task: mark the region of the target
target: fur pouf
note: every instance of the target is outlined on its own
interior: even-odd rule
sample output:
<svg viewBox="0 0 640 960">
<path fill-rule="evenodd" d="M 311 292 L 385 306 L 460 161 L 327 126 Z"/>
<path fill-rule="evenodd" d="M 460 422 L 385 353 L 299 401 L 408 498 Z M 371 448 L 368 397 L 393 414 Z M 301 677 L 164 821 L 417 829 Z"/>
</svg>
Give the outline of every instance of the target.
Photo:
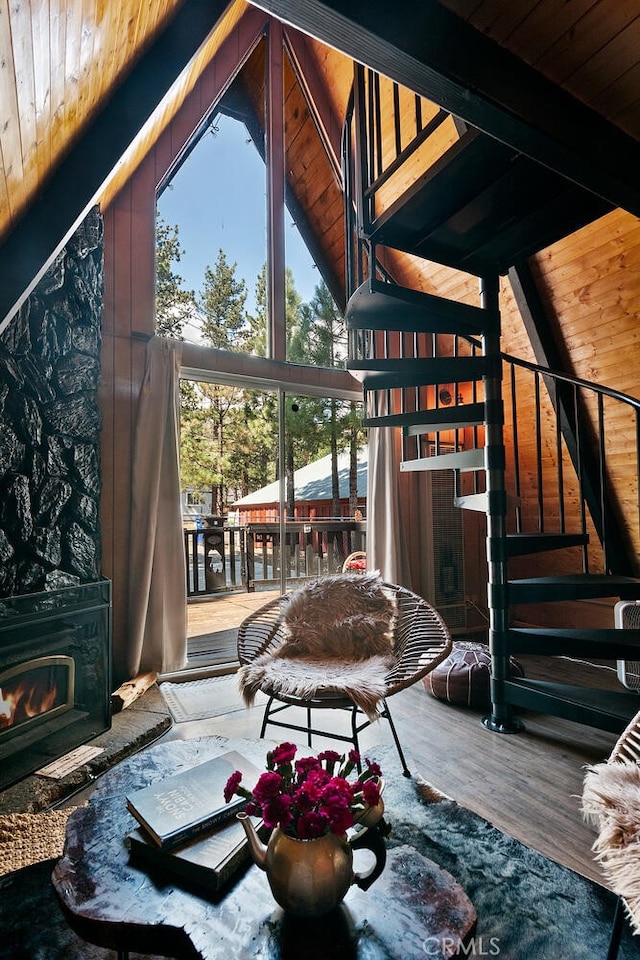
<svg viewBox="0 0 640 960">
<path fill-rule="evenodd" d="M 635 763 L 613 762 L 598 764 L 587 768 L 582 797 L 582 809 L 586 819 L 598 828 L 598 836 L 593 846 L 596 859 L 600 861 L 607 880 L 614 892 L 623 897 L 634 933 L 640 934 L 640 766 Z"/>
<path fill-rule="evenodd" d="M 250 706 L 259 690 L 279 695 L 304 699 L 341 695 L 347 695 L 373 720 L 377 715 L 377 706 L 386 693 L 386 677 L 393 663 L 393 630 L 397 613 L 395 601 L 376 573 L 364 575 L 341 575 L 312 581 L 291 593 L 282 611 L 284 641 L 275 652 L 263 654 L 241 668 L 238 675 L 240 689 L 246 704 Z"/>
</svg>

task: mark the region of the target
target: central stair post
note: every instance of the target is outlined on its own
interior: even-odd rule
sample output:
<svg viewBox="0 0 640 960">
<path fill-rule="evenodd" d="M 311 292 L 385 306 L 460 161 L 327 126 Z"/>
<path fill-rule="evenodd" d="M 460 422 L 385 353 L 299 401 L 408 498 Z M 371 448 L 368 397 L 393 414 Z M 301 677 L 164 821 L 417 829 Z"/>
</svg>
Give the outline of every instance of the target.
<svg viewBox="0 0 640 960">
<path fill-rule="evenodd" d="M 513 717 L 511 708 L 505 703 L 501 685 L 509 676 L 509 658 L 508 641 L 509 617 L 506 523 L 506 507 L 504 430 L 504 415 L 502 393 L 502 371 L 500 345 L 500 323 L 494 327 L 489 326 L 484 337 L 484 353 L 490 364 L 484 379 L 484 391 L 486 412 L 485 441 L 485 464 L 487 503 L 487 550 L 488 572 L 489 640 L 492 664 L 491 694 L 492 714 L 483 719 L 484 725 L 492 731 L 506 733 L 516 732 L 522 728 L 521 723 Z M 481 306 L 499 316 L 499 277 L 481 277 L 480 284 Z"/>
</svg>

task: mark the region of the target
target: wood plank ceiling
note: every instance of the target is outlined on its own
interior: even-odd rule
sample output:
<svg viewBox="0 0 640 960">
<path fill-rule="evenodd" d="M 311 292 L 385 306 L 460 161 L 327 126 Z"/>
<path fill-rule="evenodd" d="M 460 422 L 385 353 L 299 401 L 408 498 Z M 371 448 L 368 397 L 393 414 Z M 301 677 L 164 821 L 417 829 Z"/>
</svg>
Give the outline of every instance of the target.
<svg viewBox="0 0 640 960">
<path fill-rule="evenodd" d="M 483 33 L 636 139 L 640 139 L 640 8 L 636 0 L 575 0 L 568 2 L 553 0 L 513 0 L 507 3 L 497 3 L 491 0 L 442 0 L 442 4 L 479 31 Z"/>
</svg>

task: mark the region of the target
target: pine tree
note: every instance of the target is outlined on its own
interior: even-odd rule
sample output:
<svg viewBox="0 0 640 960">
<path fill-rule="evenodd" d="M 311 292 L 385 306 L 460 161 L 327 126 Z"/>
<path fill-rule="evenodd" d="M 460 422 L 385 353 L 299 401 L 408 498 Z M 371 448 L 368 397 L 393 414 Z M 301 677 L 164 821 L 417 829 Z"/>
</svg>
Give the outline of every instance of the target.
<svg viewBox="0 0 640 960">
<path fill-rule="evenodd" d="M 169 226 L 158 214 L 156 224 L 156 291 L 155 306 L 157 335 L 177 339 L 183 339 L 183 330 L 185 322 L 194 316 L 196 309 L 194 292 L 183 289 L 183 278 L 173 270 L 173 264 L 179 263 L 184 252 L 179 240 L 179 229 L 177 225 Z"/>
<path fill-rule="evenodd" d="M 212 347 L 229 350 L 243 349 L 243 342 L 247 333 L 248 325 L 245 307 L 247 296 L 247 289 L 245 281 L 236 277 L 237 263 L 229 264 L 222 249 L 219 249 L 215 267 L 206 266 L 203 287 L 199 301 L 199 306 L 203 316 L 202 325 L 202 336 Z"/>
<path fill-rule="evenodd" d="M 255 298 L 256 310 L 255 315 L 247 314 L 248 329 L 245 341 L 245 348 L 247 352 L 255 356 L 266 357 L 267 349 L 267 293 L 266 264 L 264 264 L 256 280 L 254 300 Z"/>
</svg>

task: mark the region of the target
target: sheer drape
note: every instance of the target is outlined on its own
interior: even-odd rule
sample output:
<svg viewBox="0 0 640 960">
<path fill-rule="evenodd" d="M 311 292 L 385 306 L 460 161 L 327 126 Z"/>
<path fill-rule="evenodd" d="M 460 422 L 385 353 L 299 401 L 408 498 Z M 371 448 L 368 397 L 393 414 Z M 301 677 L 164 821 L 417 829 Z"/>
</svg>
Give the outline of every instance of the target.
<svg viewBox="0 0 640 960">
<path fill-rule="evenodd" d="M 148 342 L 145 373 L 138 404 L 132 471 L 131 544 L 129 594 L 129 629 L 127 663 L 130 678 L 148 671 L 162 672 L 181 669 L 185 665 L 187 641 L 185 563 L 179 482 L 179 375 L 181 351 L 175 344 L 155 336 Z"/>
<path fill-rule="evenodd" d="M 384 580 L 405 586 L 432 602 L 432 584 L 433 572 L 429 568 L 427 558 L 430 552 L 425 548 L 432 533 L 430 521 L 432 506 L 429 486 L 424 472 L 401 472 L 402 448 L 401 430 L 390 427 L 369 428 L 369 447 L 367 501 L 367 565 L 369 569 L 379 570 Z M 386 408 L 385 398 L 379 398 L 378 413 L 384 415 Z"/>
<path fill-rule="evenodd" d="M 368 479 L 367 484 L 367 565 L 369 569 L 379 571 L 383 580 L 411 588 L 407 542 L 407 533 L 400 491 L 400 431 L 390 427 L 374 427 L 369 429 Z M 381 399 L 378 414 L 385 414 L 384 400 Z"/>
</svg>

